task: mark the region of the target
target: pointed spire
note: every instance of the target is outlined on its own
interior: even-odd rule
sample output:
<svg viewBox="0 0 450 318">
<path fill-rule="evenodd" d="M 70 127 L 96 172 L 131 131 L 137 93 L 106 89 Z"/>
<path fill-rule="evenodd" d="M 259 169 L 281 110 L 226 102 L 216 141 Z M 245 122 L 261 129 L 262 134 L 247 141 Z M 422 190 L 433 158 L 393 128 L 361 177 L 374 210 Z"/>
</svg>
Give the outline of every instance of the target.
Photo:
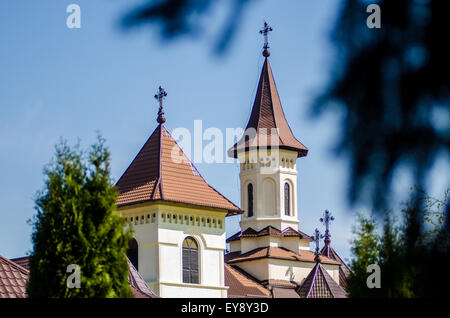
<svg viewBox="0 0 450 318">
<path fill-rule="evenodd" d="M 207 183 L 167 130 L 165 126 L 160 123 L 153 132 L 147 141 L 116 184 L 119 194 L 116 203 L 117 207 L 121 207 L 153 201 L 163 200 L 169 202 L 174 202 L 227 210 L 229 215 L 239 214 L 243 211 Z"/>
<path fill-rule="evenodd" d="M 163 124 L 166 120 L 164 114 L 165 114 L 163 108 L 163 100 L 167 95 L 166 91 L 160 86 L 159 87 L 158 93 L 154 96 L 159 102 L 159 109 L 158 114 L 157 121 L 159 124 Z"/>
<path fill-rule="evenodd" d="M 316 264 L 308 275 L 304 280 L 301 286 L 296 290 L 301 298 L 347 298 L 346 292 L 343 287 L 338 284 L 330 275 L 320 262 Z"/>
<path fill-rule="evenodd" d="M 237 153 L 257 147 L 271 147 L 292 150 L 298 152 L 298 157 L 302 157 L 307 155 L 308 149 L 294 137 L 284 114 L 270 65 L 269 60 L 266 58 L 262 69 L 256 94 L 252 109 L 251 115 L 246 127 L 246 133 L 228 152 L 229 156 L 237 158 Z"/>
</svg>

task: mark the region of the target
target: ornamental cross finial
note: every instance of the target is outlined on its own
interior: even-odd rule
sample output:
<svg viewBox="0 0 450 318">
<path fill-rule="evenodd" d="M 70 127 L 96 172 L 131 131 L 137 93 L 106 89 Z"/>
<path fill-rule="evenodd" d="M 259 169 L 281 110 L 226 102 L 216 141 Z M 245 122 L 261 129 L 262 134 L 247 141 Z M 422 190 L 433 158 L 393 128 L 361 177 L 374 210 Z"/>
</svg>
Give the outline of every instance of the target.
<svg viewBox="0 0 450 318">
<path fill-rule="evenodd" d="M 158 93 L 154 96 L 159 102 L 159 108 L 157 120 L 158 123 L 164 123 L 166 120 L 164 114 L 165 114 L 163 108 L 163 100 L 167 95 L 166 91 L 160 86 L 159 87 Z"/>
<path fill-rule="evenodd" d="M 316 228 L 314 233 L 313 235 L 313 239 L 316 245 L 315 252 L 316 255 L 320 254 L 319 253 L 319 244 L 320 244 L 319 240 L 323 237 L 320 233 L 318 229 Z"/>
<path fill-rule="evenodd" d="M 330 238 L 331 236 L 329 230 L 329 226 L 330 222 L 334 220 L 334 216 L 332 216 L 330 212 L 327 210 L 325 210 L 323 218 L 320 218 L 320 222 L 324 223 L 325 225 L 325 232 L 324 237 L 326 238 Z"/>
<path fill-rule="evenodd" d="M 271 54 L 270 53 L 268 49 L 269 48 L 268 41 L 268 33 L 274 30 L 266 23 L 268 22 L 264 22 L 264 26 L 262 30 L 259 31 L 261 35 L 262 33 L 264 37 L 264 45 L 263 49 L 264 49 L 263 54 L 266 58 L 267 57 Z"/>
</svg>

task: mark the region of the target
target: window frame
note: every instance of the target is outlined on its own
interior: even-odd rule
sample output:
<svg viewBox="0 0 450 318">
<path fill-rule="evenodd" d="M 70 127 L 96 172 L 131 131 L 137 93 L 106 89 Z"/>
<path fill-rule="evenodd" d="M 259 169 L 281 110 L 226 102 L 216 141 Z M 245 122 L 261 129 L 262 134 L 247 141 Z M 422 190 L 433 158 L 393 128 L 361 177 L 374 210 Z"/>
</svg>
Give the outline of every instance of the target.
<svg viewBox="0 0 450 318">
<path fill-rule="evenodd" d="M 188 284 L 200 284 L 200 246 L 198 242 L 193 236 L 188 236 L 183 239 L 181 246 L 182 254 L 182 262 L 181 266 L 182 274 L 182 282 Z M 188 242 L 194 243 L 195 247 L 189 244 L 184 244 Z"/>
<path fill-rule="evenodd" d="M 249 218 L 254 216 L 254 187 L 252 183 L 248 183 L 247 186 L 247 217 L 249 217 Z"/>
<path fill-rule="evenodd" d="M 291 193 L 291 185 L 288 183 L 290 182 L 285 182 L 284 187 L 284 215 L 287 216 L 291 216 L 291 200 L 292 202 Z"/>
<path fill-rule="evenodd" d="M 138 241 L 134 238 L 133 238 L 129 240 L 128 245 L 127 252 L 126 250 L 127 257 L 132 265 L 134 266 L 137 271 L 139 271 L 139 245 Z M 132 243 L 135 243 L 135 247 L 134 244 Z"/>
</svg>

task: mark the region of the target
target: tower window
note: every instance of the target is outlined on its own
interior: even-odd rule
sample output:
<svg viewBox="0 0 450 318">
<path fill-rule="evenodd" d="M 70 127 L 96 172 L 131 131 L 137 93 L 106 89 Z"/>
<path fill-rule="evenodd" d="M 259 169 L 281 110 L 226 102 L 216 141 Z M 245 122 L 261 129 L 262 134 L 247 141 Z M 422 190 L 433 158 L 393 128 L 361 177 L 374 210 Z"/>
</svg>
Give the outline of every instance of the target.
<svg viewBox="0 0 450 318">
<path fill-rule="evenodd" d="M 134 238 L 129 241 L 129 246 L 127 250 L 127 256 L 130 261 L 134 267 L 138 270 L 138 244 L 136 240 Z"/>
<path fill-rule="evenodd" d="M 248 217 L 252 217 L 254 213 L 253 208 L 253 185 L 250 183 L 248 186 L 248 203 Z"/>
<path fill-rule="evenodd" d="M 199 280 L 198 251 L 198 247 L 197 243 L 194 238 L 188 237 L 183 241 L 182 250 L 183 283 L 189 283 L 198 284 Z"/>
<path fill-rule="evenodd" d="M 284 203 L 285 215 L 290 215 L 290 187 L 289 183 L 286 182 L 284 186 Z"/>
</svg>

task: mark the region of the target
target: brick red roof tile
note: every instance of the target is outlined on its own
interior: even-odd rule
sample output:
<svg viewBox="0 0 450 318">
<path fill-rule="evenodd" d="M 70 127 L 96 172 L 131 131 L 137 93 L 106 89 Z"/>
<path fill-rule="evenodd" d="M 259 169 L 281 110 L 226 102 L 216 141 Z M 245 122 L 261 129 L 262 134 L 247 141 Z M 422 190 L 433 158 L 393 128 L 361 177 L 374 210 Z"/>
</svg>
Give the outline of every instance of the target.
<svg viewBox="0 0 450 318">
<path fill-rule="evenodd" d="M 262 297 L 266 298 L 271 297 L 270 291 L 265 288 L 253 277 L 241 269 L 224 263 L 225 269 L 225 286 L 229 286 L 228 293 L 228 298 L 253 298 Z"/>
<path fill-rule="evenodd" d="M 182 203 L 228 210 L 228 215 L 239 214 L 242 210 L 208 184 L 191 161 L 186 156 L 164 126 L 160 123 L 117 183 L 119 194 L 116 206 L 120 207 L 144 202 L 160 200 Z"/>
<path fill-rule="evenodd" d="M 277 148 L 294 150 L 298 152 L 298 157 L 302 157 L 307 155 L 308 149 L 300 142 L 295 138 L 288 124 L 283 111 L 278 93 L 268 59 L 266 58 L 262 69 L 258 86 L 250 118 L 245 130 L 251 128 L 255 129 L 260 138 L 256 136 L 249 136 L 246 140 L 245 135 L 232 147 L 228 151 L 229 156 L 236 158 L 238 152 L 262 146 L 271 146 Z M 279 129 L 272 135 L 272 128 Z M 272 137 L 275 142 L 277 144 L 272 144 Z"/>
<path fill-rule="evenodd" d="M 296 289 L 290 288 L 274 287 L 272 288 L 273 298 L 300 298 L 300 297 L 296 291 L 294 290 Z"/>
<path fill-rule="evenodd" d="M 284 288 L 297 288 L 298 286 L 298 285 L 295 281 L 291 281 L 276 279 L 268 279 L 270 280 L 265 280 L 261 281 L 261 284 L 267 288 L 267 286 L 277 287 Z"/>
<path fill-rule="evenodd" d="M 24 256 L 26 257 L 22 257 L 10 259 L 13 262 L 19 265 L 28 270 L 29 270 L 29 256 Z"/>
<path fill-rule="evenodd" d="M 128 258 L 127 261 L 129 268 L 128 282 L 129 282 L 131 290 L 133 294 L 136 298 L 158 298 L 158 296 L 153 293 L 145 282 L 145 281 L 129 260 Z M 23 266 L 20 266 L 28 272 L 29 268 L 30 256 L 17 258 L 9 260 L 17 265 L 19 263 Z M 26 275 L 25 284 L 28 279 L 28 274 Z M 0 279 L 0 291 L 2 290 L 1 283 Z M 0 294 L 0 298 L 2 298 L 1 292 Z M 0 271 L 1 269 L 1 263 L 0 265 Z M 1 278 L 1 272 L 0 275 Z"/>
<path fill-rule="evenodd" d="M 269 258 L 296 261 L 311 262 L 315 262 L 315 256 L 314 252 L 303 250 L 299 253 L 296 253 L 285 248 L 277 247 L 260 247 L 248 252 L 242 254 L 239 252 L 232 252 L 225 255 L 225 262 L 229 264 L 233 264 L 241 262 L 254 260 L 258 259 Z M 329 264 L 340 264 L 336 261 L 331 259 L 324 256 L 320 256 L 321 262 Z"/>
<path fill-rule="evenodd" d="M 0 255 L 0 298 L 26 298 L 26 285 L 29 275 L 29 271 L 21 266 L 5 258 Z"/>
</svg>

